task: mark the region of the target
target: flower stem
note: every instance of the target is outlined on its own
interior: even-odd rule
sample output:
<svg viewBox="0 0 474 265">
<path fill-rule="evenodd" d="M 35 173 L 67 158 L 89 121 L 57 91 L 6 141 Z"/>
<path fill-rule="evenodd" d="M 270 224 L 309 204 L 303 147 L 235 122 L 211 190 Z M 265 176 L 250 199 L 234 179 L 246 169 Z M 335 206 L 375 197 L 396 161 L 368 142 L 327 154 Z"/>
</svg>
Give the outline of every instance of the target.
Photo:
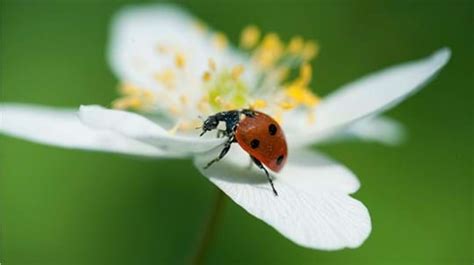
<svg viewBox="0 0 474 265">
<path fill-rule="evenodd" d="M 203 228 L 203 232 L 197 244 L 196 250 L 190 264 L 197 265 L 203 264 L 215 233 L 216 229 L 224 208 L 225 204 L 225 195 L 220 189 L 216 189 L 218 190 L 211 210 L 208 219 Z"/>
</svg>

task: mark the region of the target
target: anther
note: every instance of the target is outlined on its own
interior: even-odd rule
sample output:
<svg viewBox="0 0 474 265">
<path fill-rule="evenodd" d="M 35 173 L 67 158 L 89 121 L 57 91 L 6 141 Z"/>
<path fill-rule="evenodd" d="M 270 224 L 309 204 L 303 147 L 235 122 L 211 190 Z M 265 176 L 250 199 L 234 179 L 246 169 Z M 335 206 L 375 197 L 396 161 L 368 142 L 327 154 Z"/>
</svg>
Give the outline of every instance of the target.
<svg viewBox="0 0 474 265">
<path fill-rule="evenodd" d="M 299 54 L 303 49 L 304 45 L 304 41 L 302 37 L 298 36 L 294 36 L 290 41 L 289 45 L 288 46 L 288 52 L 292 54 Z"/>
<path fill-rule="evenodd" d="M 218 32 L 214 34 L 213 41 L 214 44 L 217 48 L 222 49 L 226 48 L 227 46 L 228 41 L 226 35 L 224 33 Z"/>
<path fill-rule="evenodd" d="M 216 72 L 217 67 L 216 62 L 213 60 L 215 59 L 209 58 L 208 63 L 209 69 L 214 72 L 215 70 Z"/>
<path fill-rule="evenodd" d="M 205 71 L 202 76 L 202 80 L 205 82 L 206 82 L 210 81 L 211 77 L 211 76 L 210 72 L 206 71 Z"/>
<path fill-rule="evenodd" d="M 244 71 L 244 67 L 242 65 L 238 65 L 234 67 L 233 68 L 231 72 L 232 78 L 235 80 L 239 79 L 241 75 Z"/>
<path fill-rule="evenodd" d="M 184 55 L 181 53 L 176 53 L 175 56 L 175 65 L 179 68 L 181 69 L 185 67 L 186 63 L 186 61 Z"/>
<path fill-rule="evenodd" d="M 319 45 L 314 41 L 309 41 L 307 42 L 306 42 L 303 49 L 302 54 L 303 59 L 307 61 L 311 60 L 317 56 L 319 52 Z"/>
<path fill-rule="evenodd" d="M 258 41 L 259 41 L 260 35 L 260 31 L 257 27 L 253 25 L 249 25 L 243 30 L 241 35 L 240 44 L 243 48 L 249 49 L 255 46 Z"/>
</svg>

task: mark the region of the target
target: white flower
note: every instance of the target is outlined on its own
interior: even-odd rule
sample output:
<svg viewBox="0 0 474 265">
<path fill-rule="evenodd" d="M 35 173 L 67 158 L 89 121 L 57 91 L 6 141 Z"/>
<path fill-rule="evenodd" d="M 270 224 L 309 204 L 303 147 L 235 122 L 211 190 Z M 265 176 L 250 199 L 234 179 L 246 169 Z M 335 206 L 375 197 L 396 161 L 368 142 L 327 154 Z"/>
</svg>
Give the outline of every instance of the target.
<svg viewBox="0 0 474 265">
<path fill-rule="evenodd" d="M 393 107 L 418 90 L 436 75 L 450 58 L 450 51 L 446 47 L 423 59 L 401 64 L 375 73 L 356 81 L 321 99 L 307 89 L 312 72 L 308 63 L 317 53 L 317 44 L 296 37 L 285 47 L 276 34 L 268 34 L 260 41 L 260 31 L 255 27 L 247 28 L 242 37 L 241 52 L 229 46 L 224 35 L 210 30 L 181 10 L 174 7 L 160 5 L 127 8 L 118 14 L 113 23 L 109 57 L 110 65 L 122 85 L 121 92 L 123 97 L 113 103 L 115 110 L 96 106 L 80 106 L 80 111 L 10 103 L 0 104 L 0 132 L 40 143 L 66 147 L 160 158 L 179 157 L 192 157 L 198 170 L 232 199 L 251 214 L 267 223 L 296 243 L 305 247 L 329 250 L 359 247 L 371 232 L 371 221 L 366 207 L 349 195 L 358 190 L 360 183 L 354 174 L 344 166 L 325 156 L 305 148 L 311 144 L 353 138 L 396 144 L 402 138 L 403 128 L 397 122 L 376 115 Z M 198 115 L 207 115 L 220 110 L 249 105 L 261 109 L 281 121 L 289 146 L 289 157 L 286 167 L 274 177 L 279 196 L 274 196 L 262 172 L 255 168 L 248 169 L 248 156 L 235 144 L 225 159 L 205 170 L 202 166 L 215 157 L 225 139 L 210 136 L 199 138 L 195 128 Z M 301 72 L 292 82 L 281 76 L 289 67 Z M 124 109 L 133 109 L 138 112 L 129 112 Z"/>
</svg>

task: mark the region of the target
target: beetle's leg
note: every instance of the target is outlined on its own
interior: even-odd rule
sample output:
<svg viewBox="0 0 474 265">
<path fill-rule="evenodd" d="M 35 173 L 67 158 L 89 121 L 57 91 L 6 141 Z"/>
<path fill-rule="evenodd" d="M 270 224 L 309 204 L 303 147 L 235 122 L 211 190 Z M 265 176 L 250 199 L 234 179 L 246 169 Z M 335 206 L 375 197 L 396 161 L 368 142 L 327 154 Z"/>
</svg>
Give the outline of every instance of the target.
<svg viewBox="0 0 474 265">
<path fill-rule="evenodd" d="M 205 169 L 206 169 L 212 165 L 213 163 L 217 162 L 223 158 L 228 152 L 230 149 L 232 143 L 233 143 L 235 139 L 233 136 L 228 139 L 229 140 L 225 143 L 224 147 L 218 157 L 210 161 L 204 168 Z"/>
<path fill-rule="evenodd" d="M 259 160 L 252 156 L 250 156 L 253 161 L 258 167 L 264 171 L 268 181 L 269 181 L 270 184 L 272 189 L 275 196 L 278 196 L 278 194 L 275 188 L 272 180 L 267 170 Z"/>
<path fill-rule="evenodd" d="M 217 138 L 220 138 L 227 135 L 226 132 L 226 130 L 224 130 L 218 129 L 217 132 Z"/>
</svg>

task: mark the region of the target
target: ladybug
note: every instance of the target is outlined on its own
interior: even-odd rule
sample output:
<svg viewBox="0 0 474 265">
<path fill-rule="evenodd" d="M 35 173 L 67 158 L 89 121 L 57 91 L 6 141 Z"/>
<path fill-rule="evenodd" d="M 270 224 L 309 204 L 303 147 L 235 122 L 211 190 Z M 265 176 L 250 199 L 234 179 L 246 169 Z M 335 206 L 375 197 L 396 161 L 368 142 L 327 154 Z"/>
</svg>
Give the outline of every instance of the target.
<svg viewBox="0 0 474 265">
<path fill-rule="evenodd" d="M 276 121 L 268 115 L 264 113 L 250 109 L 242 109 L 238 110 L 232 110 L 220 112 L 210 116 L 205 120 L 201 128 L 203 130 L 200 136 L 204 135 L 208 131 L 216 130 L 220 122 L 225 122 L 225 130 L 218 129 L 218 137 L 224 136 L 229 137 L 218 157 L 210 161 L 203 169 L 206 169 L 216 162 L 222 159 L 229 152 L 232 143 L 238 143 L 243 150 L 249 154 L 251 159 L 255 165 L 264 171 L 275 195 L 278 195 L 271 178 L 265 166 L 274 172 L 279 172 L 285 165 L 287 158 L 287 143 L 283 131 Z"/>
</svg>

